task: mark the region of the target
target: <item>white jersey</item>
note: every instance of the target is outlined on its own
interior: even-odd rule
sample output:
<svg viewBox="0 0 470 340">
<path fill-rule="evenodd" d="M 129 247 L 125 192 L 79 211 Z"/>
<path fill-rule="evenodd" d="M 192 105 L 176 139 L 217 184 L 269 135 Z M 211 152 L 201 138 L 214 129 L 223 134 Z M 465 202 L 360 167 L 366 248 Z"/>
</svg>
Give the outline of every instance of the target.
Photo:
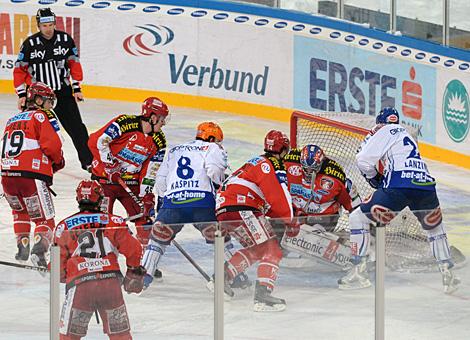
<svg viewBox="0 0 470 340">
<path fill-rule="evenodd" d="M 365 174 L 367 178 L 373 178 L 377 173 L 377 168 L 380 161 L 384 168 L 382 186 L 385 188 L 411 188 L 423 190 L 435 190 L 435 179 L 431 176 L 425 163 L 421 158 L 416 141 L 412 137 L 405 128 L 398 124 L 388 124 L 370 132 L 362 144 L 360 150 L 356 156 L 357 163 L 361 173 Z"/>
<path fill-rule="evenodd" d="M 156 180 L 156 186 L 158 195 L 164 197 L 163 208 L 211 207 L 215 207 L 215 191 L 214 184 L 221 185 L 225 177 L 224 173 L 227 167 L 227 154 L 221 145 L 199 140 L 195 140 L 190 142 L 172 147 L 167 154 L 157 173 Z"/>
</svg>

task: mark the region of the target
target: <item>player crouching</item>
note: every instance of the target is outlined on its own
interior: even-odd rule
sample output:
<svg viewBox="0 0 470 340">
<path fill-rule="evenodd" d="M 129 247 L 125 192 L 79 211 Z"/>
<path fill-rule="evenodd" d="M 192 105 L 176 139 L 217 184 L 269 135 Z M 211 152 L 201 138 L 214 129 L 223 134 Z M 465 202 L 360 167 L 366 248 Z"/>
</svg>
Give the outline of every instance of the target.
<svg viewBox="0 0 470 340">
<path fill-rule="evenodd" d="M 132 339 L 129 320 L 121 289 L 122 276 L 118 261 L 118 254 L 122 253 L 126 257 L 127 271 L 123 283 L 124 290 L 129 293 L 141 293 L 143 286 L 144 268 L 140 266 L 141 252 L 141 246 L 139 241 L 131 235 L 125 221 L 119 216 L 101 212 L 100 205 L 104 195 L 104 190 L 98 182 L 89 180 L 84 180 L 79 183 L 76 192 L 76 197 L 80 211 L 66 218 L 58 224 L 55 233 L 55 241 L 61 248 L 60 264 L 61 272 L 61 282 L 66 283 L 66 296 L 61 315 L 60 326 L 60 340 L 72 340 L 79 339 L 87 334 L 88 324 L 95 310 L 99 312 L 103 322 L 103 330 L 112 340 L 128 340 Z"/>
</svg>

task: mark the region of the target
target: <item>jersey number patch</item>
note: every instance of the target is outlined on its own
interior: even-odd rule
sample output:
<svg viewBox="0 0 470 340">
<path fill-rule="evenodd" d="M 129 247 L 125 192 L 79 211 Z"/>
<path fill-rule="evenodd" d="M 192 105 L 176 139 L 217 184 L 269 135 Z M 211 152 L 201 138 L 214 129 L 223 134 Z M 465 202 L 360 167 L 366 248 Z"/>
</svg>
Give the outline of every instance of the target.
<svg viewBox="0 0 470 340">
<path fill-rule="evenodd" d="M 2 159 L 3 158 L 5 158 L 9 157 L 10 158 L 18 156 L 21 152 L 24 142 L 24 132 L 20 130 L 16 130 L 11 133 L 10 138 L 8 138 L 8 131 L 3 137 Z M 8 149 L 8 152 L 5 151 Z"/>
</svg>

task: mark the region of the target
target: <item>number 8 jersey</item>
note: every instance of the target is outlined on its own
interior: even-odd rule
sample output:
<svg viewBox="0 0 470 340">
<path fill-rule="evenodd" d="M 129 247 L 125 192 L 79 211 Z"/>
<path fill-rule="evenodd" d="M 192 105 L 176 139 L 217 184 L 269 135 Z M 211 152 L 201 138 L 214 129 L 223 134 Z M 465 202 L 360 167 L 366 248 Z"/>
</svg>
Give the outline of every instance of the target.
<svg viewBox="0 0 470 340">
<path fill-rule="evenodd" d="M 221 145 L 214 143 L 199 140 L 195 140 L 190 142 L 173 147 L 168 151 L 167 155 L 157 173 L 156 180 L 156 185 L 159 197 L 164 197 L 162 208 L 184 208 L 188 207 L 211 208 L 215 207 L 215 190 L 214 185 L 221 185 L 224 179 L 224 173 L 227 167 L 227 154 Z"/>
<path fill-rule="evenodd" d="M 51 185 L 53 172 L 52 167 L 53 163 L 60 164 L 63 157 L 62 150 L 62 142 L 60 136 L 51 124 L 47 115 L 41 110 L 32 110 L 19 113 L 8 119 L 2 138 L 2 149 L 1 164 L 2 176 L 14 176 L 39 179 Z"/>
<path fill-rule="evenodd" d="M 377 169 L 379 162 L 383 167 L 383 171 L 382 188 L 409 188 L 421 190 L 435 190 L 435 179 L 430 175 L 426 164 L 421 158 L 416 141 L 412 137 L 405 128 L 398 124 L 389 124 L 381 127 L 379 126 L 370 132 L 362 144 L 359 152 L 356 156 L 357 163 L 360 171 L 368 178 L 373 178 L 377 173 Z"/>
</svg>

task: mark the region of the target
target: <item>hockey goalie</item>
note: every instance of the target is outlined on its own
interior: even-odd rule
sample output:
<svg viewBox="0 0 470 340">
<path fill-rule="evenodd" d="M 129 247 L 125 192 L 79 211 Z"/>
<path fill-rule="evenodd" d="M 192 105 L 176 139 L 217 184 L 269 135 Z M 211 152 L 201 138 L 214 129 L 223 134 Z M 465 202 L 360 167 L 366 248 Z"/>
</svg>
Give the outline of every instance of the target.
<svg viewBox="0 0 470 340">
<path fill-rule="evenodd" d="M 335 161 L 327 157 L 322 149 L 316 145 L 309 144 L 300 149 L 292 149 L 285 159 L 289 190 L 292 197 L 294 210 L 300 225 L 298 234 L 294 237 L 284 235 L 281 244 L 284 249 L 331 264 L 341 267 L 349 266 L 351 251 L 348 244 L 348 234 L 343 237 L 333 232 L 339 219 L 341 210 L 351 212 L 361 201 L 351 180 L 347 178 L 342 166 Z"/>
</svg>

